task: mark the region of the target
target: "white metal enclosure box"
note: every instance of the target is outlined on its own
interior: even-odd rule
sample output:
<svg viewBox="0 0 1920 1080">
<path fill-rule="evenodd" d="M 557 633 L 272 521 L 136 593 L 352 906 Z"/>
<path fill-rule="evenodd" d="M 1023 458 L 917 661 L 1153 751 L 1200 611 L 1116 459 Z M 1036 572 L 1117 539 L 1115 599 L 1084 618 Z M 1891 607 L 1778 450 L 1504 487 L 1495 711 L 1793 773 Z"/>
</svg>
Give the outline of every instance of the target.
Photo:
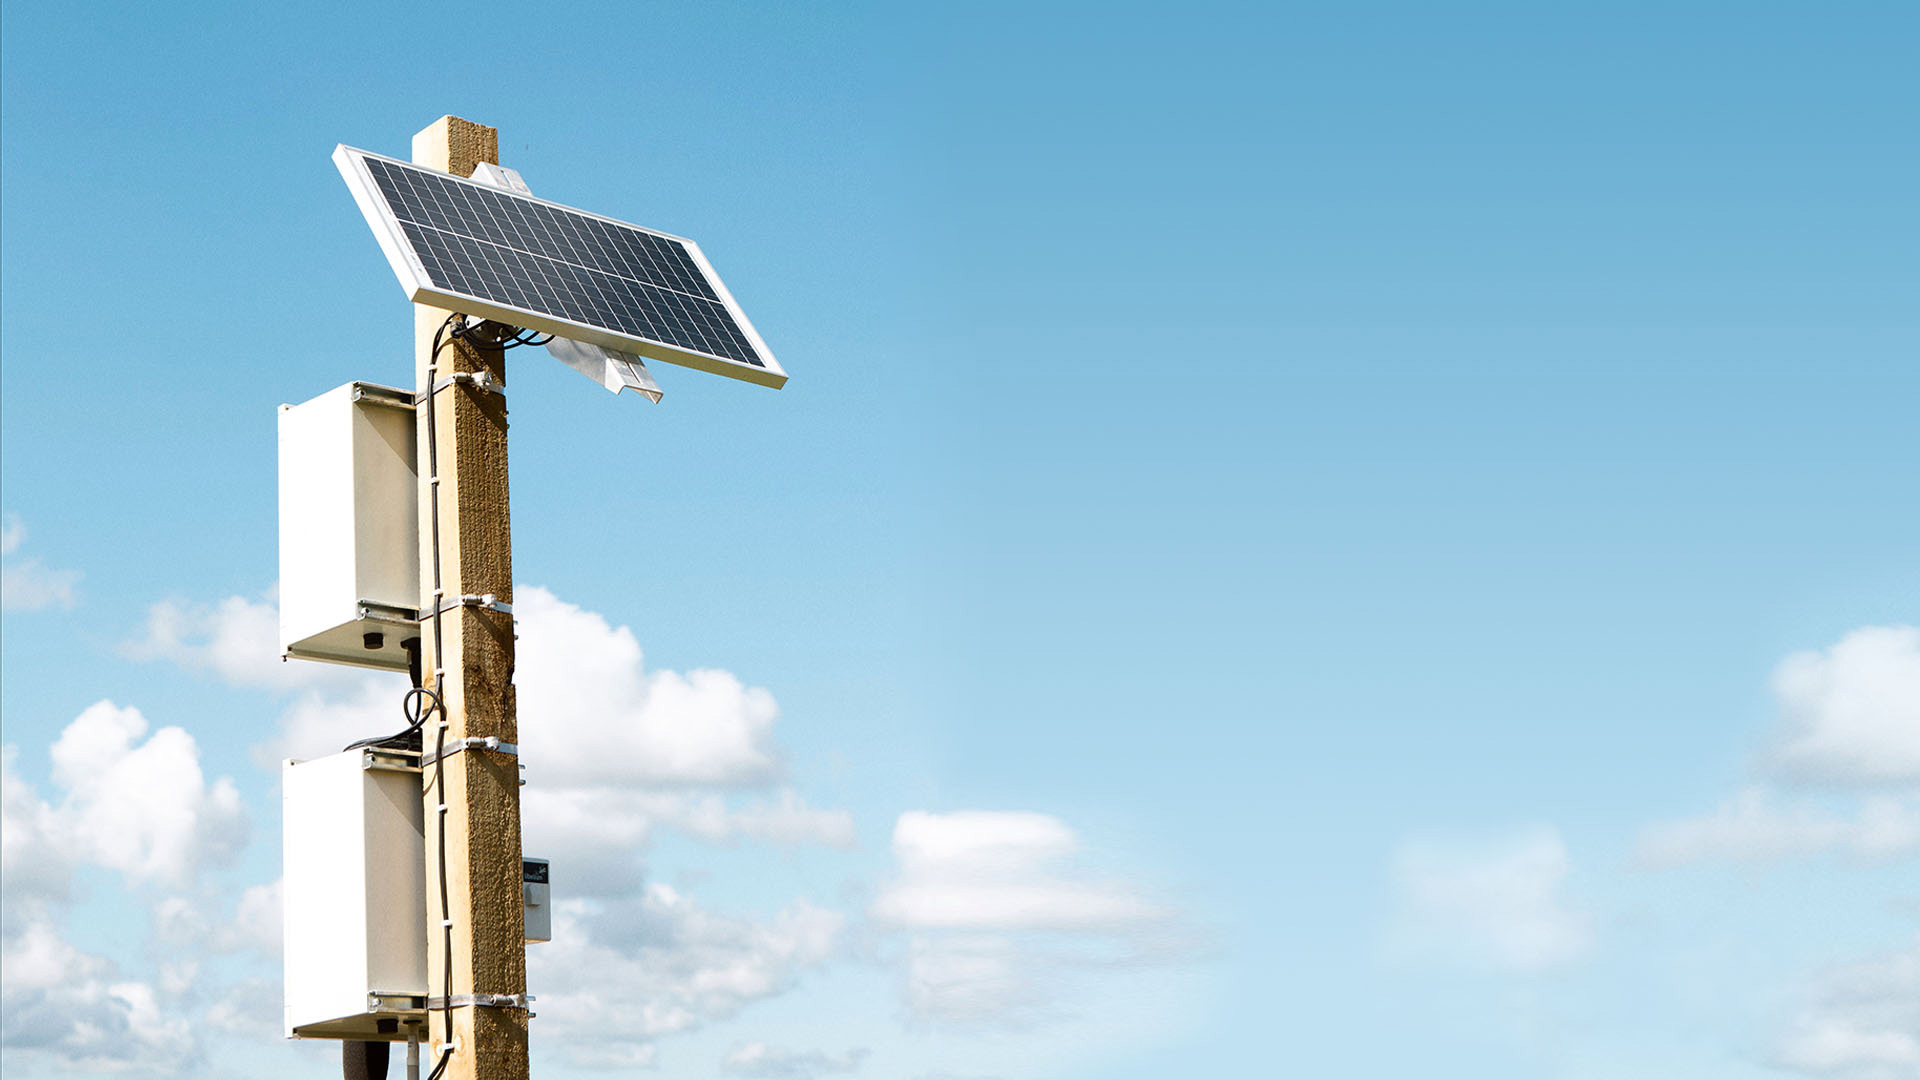
<svg viewBox="0 0 1920 1080">
<path fill-rule="evenodd" d="M 396 1021 L 423 1016 L 428 994 L 426 903 L 421 772 L 411 751 L 359 748 L 306 762 L 286 761 L 283 766 L 285 1029 L 287 1036 L 370 1040 L 404 1038 Z"/>
<path fill-rule="evenodd" d="M 280 633 L 282 656 L 405 671 L 410 662 L 401 642 L 418 635 L 417 607 L 420 603 L 415 411 L 409 391 L 354 381 L 299 405 L 279 406 Z"/>
</svg>

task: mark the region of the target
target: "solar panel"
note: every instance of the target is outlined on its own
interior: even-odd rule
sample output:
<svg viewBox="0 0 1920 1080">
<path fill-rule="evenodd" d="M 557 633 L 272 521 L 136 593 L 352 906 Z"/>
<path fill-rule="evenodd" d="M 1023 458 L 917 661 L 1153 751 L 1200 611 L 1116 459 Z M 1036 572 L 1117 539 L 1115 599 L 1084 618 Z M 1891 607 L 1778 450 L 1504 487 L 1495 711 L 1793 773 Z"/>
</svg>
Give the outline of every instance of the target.
<svg viewBox="0 0 1920 1080">
<path fill-rule="evenodd" d="M 342 145 L 332 155 L 410 300 L 773 387 L 782 386 L 788 378 L 693 241 Z"/>
</svg>

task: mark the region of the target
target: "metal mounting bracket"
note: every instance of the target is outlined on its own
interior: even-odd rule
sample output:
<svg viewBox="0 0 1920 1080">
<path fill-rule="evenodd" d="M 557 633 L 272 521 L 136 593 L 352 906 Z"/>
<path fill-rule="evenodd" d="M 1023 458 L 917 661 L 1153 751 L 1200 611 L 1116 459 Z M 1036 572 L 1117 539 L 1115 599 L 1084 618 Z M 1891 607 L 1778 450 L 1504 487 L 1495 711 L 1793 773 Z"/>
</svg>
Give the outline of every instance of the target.
<svg viewBox="0 0 1920 1080">
<path fill-rule="evenodd" d="M 466 385 L 498 395 L 504 400 L 506 393 L 505 387 L 494 379 L 491 372 L 481 371 L 479 372 L 455 372 L 437 379 L 432 385 L 431 394 L 436 395 L 444 389 L 457 384 Z M 416 393 L 414 397 L 414 404 L 418 406 L 424 404 L 428 395 Z"/>
<path fill-rule="evenodd" d="M 449 997 L 429 997 L 427 1003 L 428 1010 L 474 1006 L 527 1009 L 535 998 L 532 994 L 504 994 L 471 993 L 453 995 Z"/>
<path fill-rule="evenodd" d="M 363 598 L 357 603 L 357 614 L 360 619 L 400 623 L 418 623 L 420 614 L 417 609 L 370 600 Z"/>
<path fill-rule="evenodd" d="M 518 756 L 518 748 L 516 744 L 502 742 L 497 736 L 467 737 L 451 741 L 441 751 L 425 750 L 420 759 L 420 767 L 425 767 L 444 757 L 470 749 L 483 749 L 509 755 Z"/>
<path fill-rule="evenodd" d="M 444 613 L 460 607 L 475 607 L 511 615 L 513 610 L 511 604 L 498 600 L 494 594 L 475 595 L 466 594 L 442 601 L 438 609 L 439 613 Z"/>
</svg>

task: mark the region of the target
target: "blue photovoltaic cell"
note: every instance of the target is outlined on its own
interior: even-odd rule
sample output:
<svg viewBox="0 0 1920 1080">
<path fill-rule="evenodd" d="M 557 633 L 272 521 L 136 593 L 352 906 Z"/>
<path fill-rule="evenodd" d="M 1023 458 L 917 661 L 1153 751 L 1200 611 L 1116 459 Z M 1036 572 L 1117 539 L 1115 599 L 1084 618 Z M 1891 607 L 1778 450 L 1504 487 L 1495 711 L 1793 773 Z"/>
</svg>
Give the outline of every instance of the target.
<svg viewBox="0 0 1920 1080">
<path fill-rule="evenodd" d="M 545 314 L 760 368 L 767 366 L 680 240 L 526 198 L 511 191 L 460 181 L 444 173 L 367 156 L 363 159 L 374 183 L 434 287 L 538 314 Z"/>
</svg>

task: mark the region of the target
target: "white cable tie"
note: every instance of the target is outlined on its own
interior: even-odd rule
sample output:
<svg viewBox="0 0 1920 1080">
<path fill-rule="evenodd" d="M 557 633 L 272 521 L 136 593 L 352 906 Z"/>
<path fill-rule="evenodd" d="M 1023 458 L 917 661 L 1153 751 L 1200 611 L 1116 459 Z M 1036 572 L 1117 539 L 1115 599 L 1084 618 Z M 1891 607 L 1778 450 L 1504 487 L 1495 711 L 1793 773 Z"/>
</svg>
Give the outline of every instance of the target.
<svg viewBox="0 0 1920 1080">
<path fill-rule="evenodd" d="M 440 926 L 444 929 L 451 929 L 454 925 L 452 919 L 443 919 Z"/>
</svg>

